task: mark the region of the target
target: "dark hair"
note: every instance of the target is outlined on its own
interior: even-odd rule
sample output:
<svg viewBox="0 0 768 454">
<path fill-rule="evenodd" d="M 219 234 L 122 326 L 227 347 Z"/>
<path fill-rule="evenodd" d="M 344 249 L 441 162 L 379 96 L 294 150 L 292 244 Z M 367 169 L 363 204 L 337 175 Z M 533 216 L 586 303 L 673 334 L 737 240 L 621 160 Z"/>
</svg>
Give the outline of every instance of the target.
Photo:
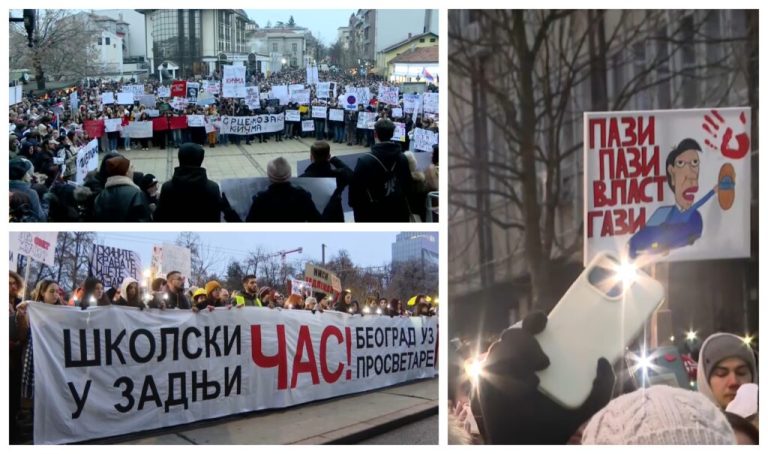
<svg viewBox="0 0 768 454">
<path fill-rule="evenodd" d="M 394 123 L 390 120 L 386 118 L 382 118 L 374 123 L 374 128 L 376 136 L 380 141 L 387 141 L 391 140 L 394 134 L 395 128 Z"/>
<path fill-rule="evenodd" d="M 439 165 L 439 146 L 438 144 L 434 144 L 432 148 L 432 154 L 431 158 L 432 164 L 437 165 Z"/>
<path fill-rule="evenodd" d="M 181 272 L 179 271 L 174 270 L 167 273 L 166 278 L 168 280 L 170 280 L 170 277 L 175 274 L 181 274 Z"/>
<path fill-rule="evenodd" d="M 759 431 L 755 426 L 746 419 L 738 415 L 726 411 L 724 413 L 729 424 L 735 432 L 740 431 L 747 435 L 752 441 L 754 445 L 759 445 Z"/>
<path fill-rule="evenodd" d="M 242 283 L 244 284 L 251 279 L 257 279 L 255 275 L 251 274 L 250 274 L 243 276 Z"/>
<path fill-rule="evenodd" d="M 679 155 L 688 150 L 695 150 L 701 152 L 702 150 L 698 142 L 691 138 L 686 138 L 681 141 L 669 154 L 666 161 L 666 165 L 667 173 L 666 177 L 668 185 L 674 192 L 674 185 L 673 187 L 671 176 L 668 170 L 670 166 L 674 167 L 675 160 Z"/>
<path fill-rule="evenodd" d="M 330 145 L 325 141 L 317 141 L 313 143 L 310 149 L 311 154 L 313 158 L 317 161 L 327 161 L 330 156 Z"/>
<path fill-rule="evenodd" d="M 43 295 L 52 284 L 57 284 L 56 280 L 48 279 L 43 279 L 37 283 L 34 289 L 31 296 L 34 301 L 43 301 Z"/>
<path fill-rule="evenodd" d="M 339 297 L 339 301 L 343 303 L 347 294 L 351 294 L 351 291 L 345 289 L 345 290 L 342 291 Z"/>
<path fill-rule="evenodd" d="M 167 280 L 161 277 L 160 277 L 153 279 L 151 286 L 152 291 L 159 291 L 160 287 L 166 284 Z"/>
</svg>

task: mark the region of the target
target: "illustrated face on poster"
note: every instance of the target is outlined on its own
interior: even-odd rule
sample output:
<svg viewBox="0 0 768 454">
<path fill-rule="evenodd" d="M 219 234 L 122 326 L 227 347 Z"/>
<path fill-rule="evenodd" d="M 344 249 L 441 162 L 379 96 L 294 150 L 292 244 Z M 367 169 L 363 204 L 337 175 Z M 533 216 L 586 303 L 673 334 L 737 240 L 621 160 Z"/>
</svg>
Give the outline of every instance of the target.
<svg viewBox="0 0 768 454">
<path fill-rule="evenodd" d="M 585 114 L 585 263 L 600 251 L 608 251 L 631 260 L 643 258 L 644 262 L 695 260 L 746 257 L 750 255 L 750 141 L 749 108 L 633 112 L 591 113 Z"/>
</svg>

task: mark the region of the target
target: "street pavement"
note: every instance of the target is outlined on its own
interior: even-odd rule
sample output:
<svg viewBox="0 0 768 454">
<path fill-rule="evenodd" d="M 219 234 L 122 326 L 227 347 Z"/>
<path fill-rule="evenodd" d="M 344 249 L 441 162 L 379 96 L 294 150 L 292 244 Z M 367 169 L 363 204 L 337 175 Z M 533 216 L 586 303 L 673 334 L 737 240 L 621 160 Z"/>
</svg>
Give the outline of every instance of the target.
<svg viewBox="0 0 768 454">
<path fill-rule="evenodd" d="M 155 431 L 93 442 L 97 444 L 157 445 L 302 444 L 348 444 L 362 442 L 378 435 L 437 414 L 438 410 L 438 377 L 404 384 L 358 394 L 305 404 L 284 409 L 262 411 Z M 426 423 L 437 435 L 438 429 L 436 419 L 433 424 Z M 402 444 L 411 444 L 407 439 L 414 436 L 404 436 Z"/>
<path fill-rule="evenodd" d="M 215 181 L 231 178 L 266 177 L 266 168 L 269 161 L 282 155 L 291 165 L 293 176 L 297 176 L 296 165 L 298 161 L 310 158 L 310 147 L 316 139 L 308 137 L 277 142 L 272 139 L 268 142 L 261 144 L 256 140 L 247 145 L 243 139 L 239 145 L 232 144 L 224 145 L 217 144 L 213 149 L 206 145 L 203 165 L 207 170 L 208 177 Z M 117 150 L 132 162 L 136 171 L 153 174 L 162 183 L 171 179 L 174 169 L 178 164 L 178 148 L 167 148 L 163 150 L 155 148 L 145 151 L 134 148 L 129 151 Z M 343 155 L 368 151 L 364 146 L 351 146 L 330 142 L 332 155 Z"/>
<path fill-rule="evenodd" d="M 359 442 L 359 444 L 384 445 L 397 445 L 401 444 L 418 445 L 436 445 L 439 441 L 439 415 L 434 415 L 429 417 L 413 422 L 407 424 L 387 432 Z"/>
</svg>

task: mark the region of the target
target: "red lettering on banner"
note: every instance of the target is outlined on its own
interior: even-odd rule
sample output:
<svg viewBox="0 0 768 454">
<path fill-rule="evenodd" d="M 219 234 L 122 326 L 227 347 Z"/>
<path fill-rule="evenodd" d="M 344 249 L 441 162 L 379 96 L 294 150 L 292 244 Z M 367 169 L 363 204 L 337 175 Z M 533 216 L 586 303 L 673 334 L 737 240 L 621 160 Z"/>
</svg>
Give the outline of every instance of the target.
<svg viewBox="0 0 768 454">
<path fill-rule="evenodd" d="M 35 245 L 43 249 L 48 250 L 50 246 L 50 243 L 38 237 L 34 237 L 34 241 Z"/>
<path fill-rule="evenodd" d="M 312 345 L 312 341 L 308 326 L 302 325 L 299 330 L 297 345 L 292 369 L 291 388 L 295 388 L 297 384 L 298 375 L 302 373 L 310 373 L 313 385 L 319 384 L 319 379 L 315 357 Z M 301 361 L 306 349 L 307 355 L 307 361 Z"/>
<path fill-rule="evenodd" d="M 251 325 L 252 351 L 252 359 L 257 366 L 267 368 L 278 367 L 278 389 L 283 390 L 287 388 L 287 365 L 286 348 L 285 325 L 276 325 L 277 335 L 277 353 L 272 356 L 267 356 L 262 353 L 261 325 Z"/>
<path fill-rule="evenodd" d="M 344 340 L 342 334 L 338 327 L 334 326 L 327 326 L 323 331 L 320 342 L 320 368 L 324 381 L 330 384 L 335 383 L 340 378 L 344 368 L 343 363 L 339 362 L 335 371 L 331 372 L 328 367 L 327 360 L 327 345 L 329 337 L 335 337 L 340 345 Z"/>
</svg>

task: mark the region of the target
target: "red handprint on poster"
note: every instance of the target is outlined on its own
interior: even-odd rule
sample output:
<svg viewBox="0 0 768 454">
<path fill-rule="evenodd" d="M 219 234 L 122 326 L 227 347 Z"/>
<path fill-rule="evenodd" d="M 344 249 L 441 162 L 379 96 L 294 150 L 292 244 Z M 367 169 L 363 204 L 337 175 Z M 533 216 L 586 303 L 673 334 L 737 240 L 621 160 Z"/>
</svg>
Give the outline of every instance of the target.
<svg viewBox="0 0 768 454">
<path fill-rule="evenodd" d="M 748 132 L 746 130 L 746 115 L 743 111 L 739 116 L 742 132 L 735 133 L 732 127 L 726 124 L 725 120 L 718 111 L 714 109 L 704 116 L 704 122 L 701 127 L 711 136 L 705 140 L 705 144 L 711 148 L 722 153 L 726 158 L 735 159 L 740 159 L 748 154 L 750 147 L 750 140 Z"/>
</svg>

